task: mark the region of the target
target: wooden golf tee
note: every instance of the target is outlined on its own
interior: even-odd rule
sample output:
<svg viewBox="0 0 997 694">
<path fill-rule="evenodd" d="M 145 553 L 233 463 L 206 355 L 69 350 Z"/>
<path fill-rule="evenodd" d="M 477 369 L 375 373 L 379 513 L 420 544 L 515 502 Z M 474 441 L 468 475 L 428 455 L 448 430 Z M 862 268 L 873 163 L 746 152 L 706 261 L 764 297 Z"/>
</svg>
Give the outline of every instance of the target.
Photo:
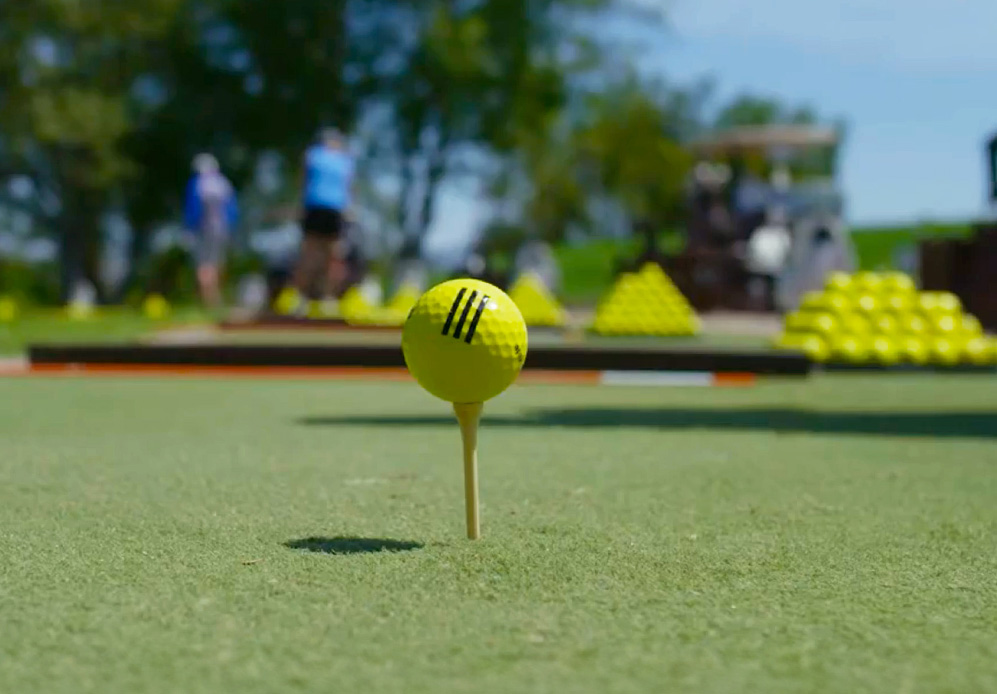
<svg viewBox="0 0 997 694">
<path fill-rule="evenodd" d="M 454 403 L 453 407 L 460 427 L 463 447 L 464 477 L 467 535 L 470 540 L 480 539 L 480 524 L 478 490 L 477 447 L 477 438 L 480 419 L 483 408 L 483 403 Z"/>
</svg>

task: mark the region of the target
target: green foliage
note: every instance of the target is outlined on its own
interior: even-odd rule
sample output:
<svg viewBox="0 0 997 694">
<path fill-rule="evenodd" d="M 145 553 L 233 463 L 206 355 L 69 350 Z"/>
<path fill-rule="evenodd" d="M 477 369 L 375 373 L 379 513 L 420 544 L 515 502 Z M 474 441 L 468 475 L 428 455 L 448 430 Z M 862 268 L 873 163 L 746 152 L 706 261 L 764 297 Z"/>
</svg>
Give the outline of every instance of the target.
<svg viewBox="0 0 997 694">
<path fill-rule="evenodd" d="M 637 82 L 629 82 L 597 97 L 592 121 L 584 126 L 577 135 L 583 158 L 598 175 L 601 188 L 617 199 L 634 219 L 659 227 L 674 223 L 682 204 L 685 182 L 693 161 L 687 150 L 669 134 L 669 122 L 671 115 L 663 105 L 655 101 L 647 86 Z"/>
<path fill-rule="evenodd" d="M 192 302 L 197 299 L 198 293 L 196 275 L 193 256 L 185 249 L 175 245 L 164 252 L 151 256 L 147 262 L 147 279 L 141 283 L 145 289 L 144 293 L 155 293 L 160 294 L 175 302 Z"/>
<path fill-rule="evenodd" d="M 556 256 L 561 273 L 562 283 L 560 295 L 565 301 L 593 303 L 601 298 L 612 284 L 617 270 L 617 264 L 621 259 L 634 256 L 639 250 L 639 245 L 636 239 L 619 240 L 607 239 L 595 239 L 582 244 L 566 244 L 555 247 Z"/>
<path fill-rule="evenodd" d="M 853 231 L 852 238 L 860 263 L 861 270 L 878 270 L 891 268 L 895 260 L 895 255 L 899 250 L 916 246 L 920 240 L 933 238 L 962 237 L 970 236 L 971 224 L 951 223 L 953 224 L 924 224 L 911 227 L 889 227 L 859 228 Z"/>
<path fill-rule="evenodd" d="M 574 12 L 590 12 L 610 3 L 584 0 L 488 0 L 479 3 L 425 2 L 416 23 L 421 29 L 409 50 L 405 51 L 397 69 L 385 81 L 384 99 L 393 107 L 395 136 L 390 144 L 382 147 L 383 163 L 403 184 L 394 202 L 396 225 L 406 239 L 404 254 L 416 253 L 434 214 L 439 185 L 449 176 L 463 177 L 480 173 L 466 163 L 468 147 L 484 149 L 506 159 L 549 144 L 550 130 L 567 101 L 570 77 L 579 66 L 577 60 L 563 59 L 567 47 L 580 43 L 565 15 Z"/>
<path fill-rule="evenodd" d="M 744 126 L 780 124 L 813 125 L 817 123 L 817 117 L 812 109 L 804 106 L 792 107 L 775 98 L 761 97 L 750 95 L 740 95 L 722 108 L 715 121 L 715 126 L 718 130 Z"/>
<path fill-rule="evenodd" d="M 57 302 L 59 298 L 58 268 L 50 264 L 42 266 L 26 264 L 22 262 L 0 258 L 0 295 L 10 295 L 20 302 L 30 304 L 52 304 Z"/>
<path fill-rule="evenodd" d="M 30 345 L 42 343 L 52 344 L 65 343 L 81 344 L 86 343 L 133 342 L 169 327 L 173 323 L 186 326 L 197 324 L 210 325 L 210 317 L 197 310 L 186 307 L 172 306 L 168 321 L 154 321 L 143 316 L 139 311 L 142 297 L 138 297 L 132 306 L 125 308 L 101 308 L 97 313 L 82 320 L 70 320 L 62 309 L 43 309 L 28 306 L 14 322 L 6 325 L 0 324 L 0 356 L 22 356 Z"/>
<path fill-rule="evenodd" d="M 821 120 L 813 108 L 806 106 L 793 106 L 775 98 L 742 94 L 721 108 L 712 126 L 718 131 L 747 126 L 792 125 L 813 126 L 821 124 Z M 796 180 L 817 177 L 828 177 L 833 175 L 847 128 L 845 121 L 839 120 L 831 125 L 837 131 L 838 143 L 830 147 L 816 147 L 796 152 L 790 162 L 790 170 Z M 771 163 L 766 152 L 749 152 L 744 155 L 742 163 L 747 170 L 761 176 L 768 176 L 771 172 Z"/>
<path fill-rule="evenodd" d="M 675 92 L 658 84 L 630 76 L 591 94 L 534 125 L 515 132 L 517 154 L 491 191 L 497 199 L 519 196 L 524 199 L 517 221 L 527 235 L 558 243 L 573 231 L 599 236 L 601 220 L 598 208 L 613 208 L 622 215 L 624 223 L 646 223 L 661 229 L 675 224 L 682 208 L 684 183 L 693 160 L 678 138 L 688 127 L 689 103 L 675 97 Z"/>
<path fill-rule="evenodd" d="M 113 191 L 125 186 L 137 171 L 134 162 L 123 149 L 125 140 L 138 124 L 131 103 L 131 91 L 137 79 L 149 68 L 151 59 L 161 49 L 182 2 L 178 0 L 136 0 L 125 3 L 103 0 L 82 3 L 49 0 L 31 3 L 3 3 L 2 52 L 17 59 L 0 61 L 0 78 L 5 86 L 4 117 L 0 122 L 0 136 L 12 145 L 5 153 L 4 169 L 27 172 L 48 192 L 59 196 L 62 210 L 58 223 L 63 253 L 63 295 L 81 275 L 97 280 L 99 219 L 108 208 Z"/>
</svg>

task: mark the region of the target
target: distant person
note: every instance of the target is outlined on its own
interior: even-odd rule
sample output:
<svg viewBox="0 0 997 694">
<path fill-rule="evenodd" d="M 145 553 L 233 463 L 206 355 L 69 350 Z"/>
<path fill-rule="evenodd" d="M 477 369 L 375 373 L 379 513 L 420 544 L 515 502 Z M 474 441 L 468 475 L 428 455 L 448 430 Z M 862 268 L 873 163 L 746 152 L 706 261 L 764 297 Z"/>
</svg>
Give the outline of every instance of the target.
<svg viewBox="0 0 997 694">
<path fill-rule="evenodd" d="M 238 218 L 238 206 L 234 188 L 229 180 L 221 172 L 217 159 L 211 154 L 203 153 L 196 156 L 193 161 L 194 174 L 187 184 L 184 209 L 185 225 L 197 238 L 196 251 L 197 277 L 202 300 L 208 307 L 217 308 L 222 304 L 221 279 L 230 238 Z"/>
<path fill-rule="evenodd" d="M 303 213 L 302 224 L 303 237 L 299 257 L 292 278 L 292 285 L 301 298 L 312 294 L 316 284 L 319 298 L 331 301 L 346 281 L 348 275 L 347 256 L 350 244 L 346 233 L 355 169 L 354 160 L 347 150 L 344 138 L 338 130 L 329 128 L 321 131 L 317 143 L 308 149 L 304 157 Z"/>
<path fill-rule="evenodd" d="M 733 222 L 725 198 L 725 190 L 730 184 L 730 171 L 727 167 L 706 162 L 700 162 L 694 169 L 691 190 L 691 212 L 688 232 L 689 249 L 695 250 L 724 245 L 731 235 Z"/>
</svg>

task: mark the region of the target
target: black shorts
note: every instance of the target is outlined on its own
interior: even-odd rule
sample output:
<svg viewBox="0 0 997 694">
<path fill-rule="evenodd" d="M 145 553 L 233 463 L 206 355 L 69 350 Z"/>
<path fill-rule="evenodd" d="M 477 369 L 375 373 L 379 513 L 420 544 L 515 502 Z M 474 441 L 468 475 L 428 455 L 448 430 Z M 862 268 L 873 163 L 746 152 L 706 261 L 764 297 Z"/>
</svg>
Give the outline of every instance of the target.
<svg viewBox="0 0 997 694">
<path fill-rule="evenodd" d="M 344 228 L 344 218 L 341 211 L 330 208 L 306 207 L 302 223 L 304 233 L 335 239 L 342 235 Z"/>
</svg>

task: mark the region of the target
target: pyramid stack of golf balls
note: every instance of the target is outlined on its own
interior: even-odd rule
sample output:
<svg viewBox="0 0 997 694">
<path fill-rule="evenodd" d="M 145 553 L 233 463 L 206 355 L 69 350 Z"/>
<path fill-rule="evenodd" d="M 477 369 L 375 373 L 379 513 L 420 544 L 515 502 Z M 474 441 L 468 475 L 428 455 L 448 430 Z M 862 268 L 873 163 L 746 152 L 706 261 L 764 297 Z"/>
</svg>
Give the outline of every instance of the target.
<svg viewBox="0 0 997 694">
<path fill-rule="evenodd" d="M 664 272 L 658 264 L 646 263 L 638 273 L 623 273 L 608 294 L 598 306 L 592 328 L 594 332 L 604 335 L 639 335 L 672 336 L 695 335 L 699 330 L 699 320 L 688 301 Z"/>
<path fill-rule="evenodd" d="M 531 272 L 527 272 L 520 276 L 513 284 L 509 291 L 509 295 L 520 310 L 528 326 L 559 327 L 566 325 L 567 313 L 554 295 L 539 276 Z"/>
<path fill-rule="evenodd" d="M 801 350 L 816 361 L 889 366 L 901 364 L 945 366 L 972 365 L 984 366 L 997 365 L 997 339 L 984 335 L 979 320 L 964 312 L 959 298 L 948 292 L 918 291 L 911 277 L 897 272 L 877 273 L 861 272 L 854 275 L 835 273 L 830 276 L 823 291 L 811 293 L 805 296 L 799 309 L 785 317 L 785 332 L 776 339 L 776 346 L 783 349 Z"/>
</svg>

